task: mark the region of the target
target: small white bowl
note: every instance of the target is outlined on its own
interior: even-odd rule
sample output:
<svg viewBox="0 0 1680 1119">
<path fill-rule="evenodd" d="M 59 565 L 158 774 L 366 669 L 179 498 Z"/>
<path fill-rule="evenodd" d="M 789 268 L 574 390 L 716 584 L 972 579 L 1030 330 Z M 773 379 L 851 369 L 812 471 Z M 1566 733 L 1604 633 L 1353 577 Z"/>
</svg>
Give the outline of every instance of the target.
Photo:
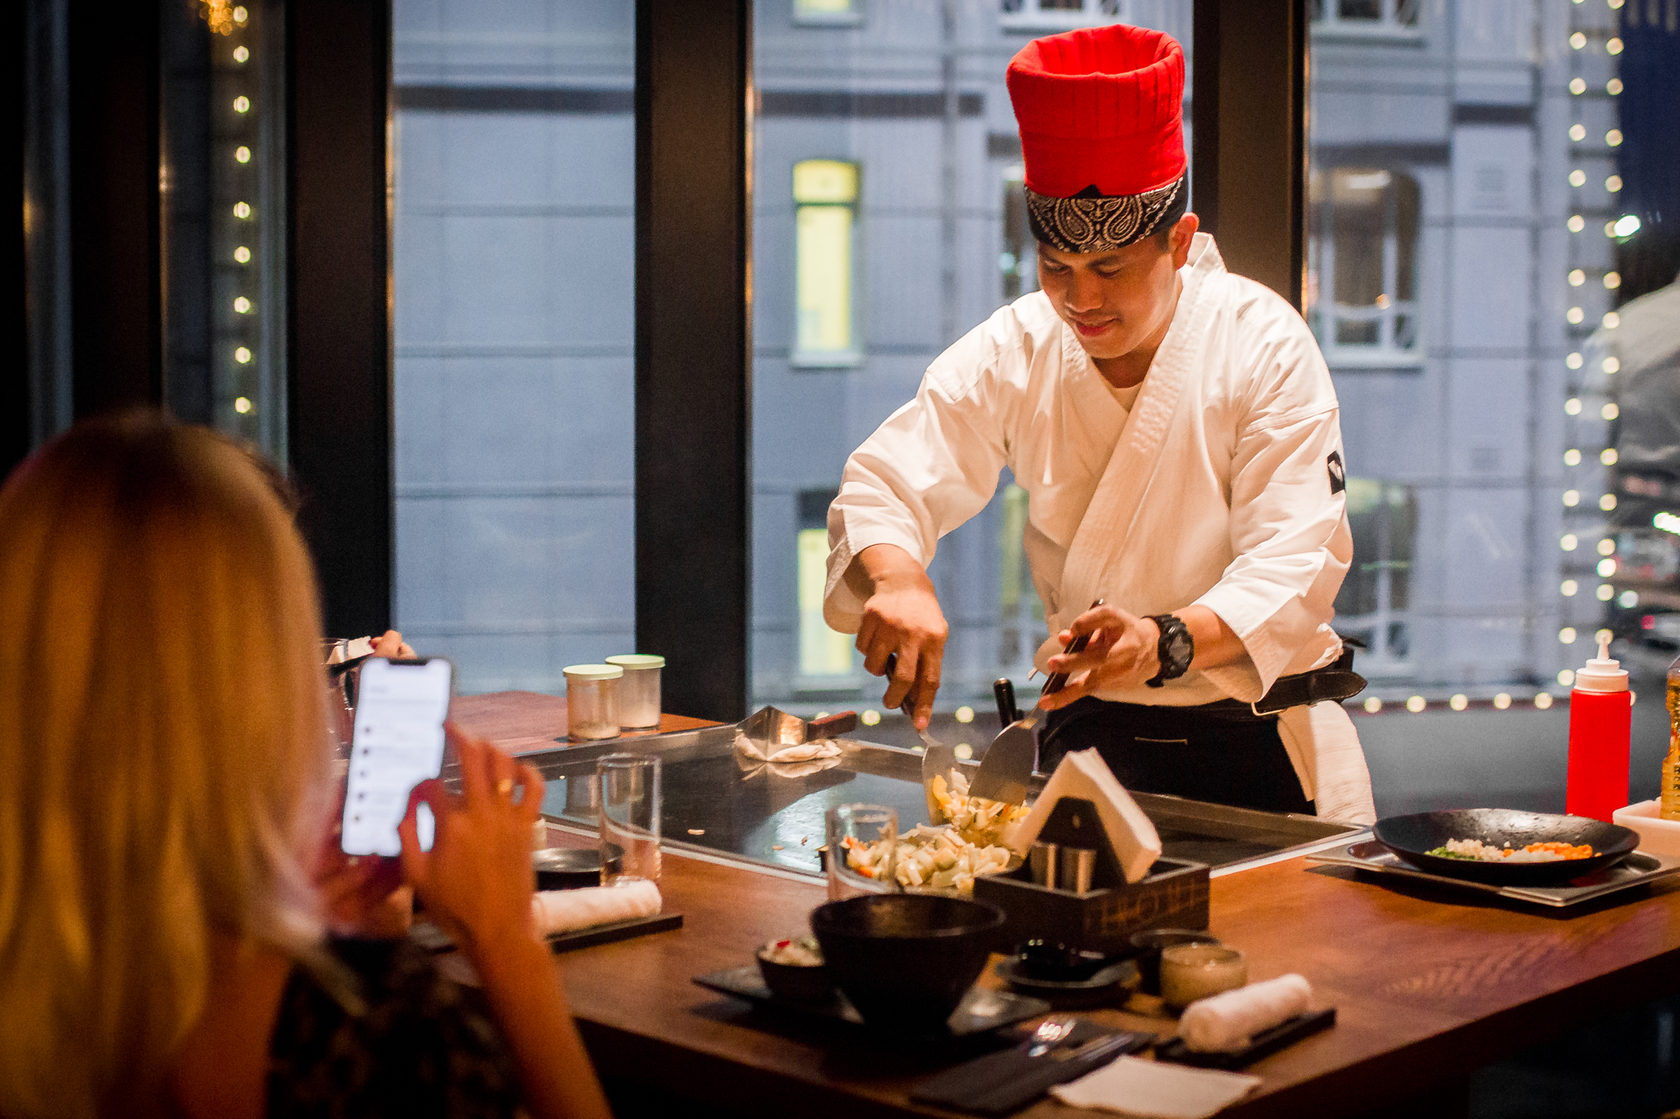
<svg viewBox="0 0 1680 1119">
<path fill-rule="evenodd" d="M 1628 805 L 1613 812 L 1613 822 L 1637 832 L 1639 836 L 1638 849 L 1647 853 L 1673 855 L 1680 855 L 1680 821 L 1660 819 L 1660 802 L 1654 799 Z"/>
</svg>

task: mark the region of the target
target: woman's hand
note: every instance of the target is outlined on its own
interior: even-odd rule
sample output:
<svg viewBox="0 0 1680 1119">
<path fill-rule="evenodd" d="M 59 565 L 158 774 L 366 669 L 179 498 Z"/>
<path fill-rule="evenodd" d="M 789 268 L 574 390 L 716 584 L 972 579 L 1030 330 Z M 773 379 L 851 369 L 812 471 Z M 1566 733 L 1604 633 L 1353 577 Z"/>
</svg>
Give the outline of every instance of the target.
<svg viewBox="0 0 1680 1119">
<path fill-rule="evenodd" d="M 532 844 L 533 825 L 539 815 L 544 783 L 534 767 L 514 760 L 482 740 L 464 734 L 451 724 L 446 729 L 461 762 L 462 795 L 451 795 L 436 778 L 415 788 L 399 830 L 403 874 L 425 905 L 429 915 L 471 955 L 497 939 L 511 937 L 530 940 L 535 936 L 531 899 L 533 895 Z M 435 819 L 435 837 L 431 851 L 421 851 L 417 831 L 418 805 L 427 804 Z"/>
<path fill-rule="evenodd" d="M 335 826 L 324 848 L 315 877 L 328 927 L 335 935 L 383 939 L 398 939 L 407 932 L 412 920 L 412 890 L 403 884 L 401 866 L 396 859 L 367 856 L 346 856 L 338 848 L 338 830 Z"/>
<path fill-rule="evenodd" d="M 387 631 L 373 640 L 372 655 L 387 658 L 414 658 L 416 654 L 413 648 L 405 642 L 400 632 L 393 629 Z"/>
</svg>

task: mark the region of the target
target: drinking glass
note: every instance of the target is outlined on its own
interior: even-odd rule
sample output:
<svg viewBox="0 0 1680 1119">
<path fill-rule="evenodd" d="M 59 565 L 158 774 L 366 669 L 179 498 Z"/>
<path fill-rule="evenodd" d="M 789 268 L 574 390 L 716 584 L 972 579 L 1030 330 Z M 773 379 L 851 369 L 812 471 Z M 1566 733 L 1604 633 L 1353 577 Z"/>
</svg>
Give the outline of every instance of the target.
<svg viewBox="0 0 1680 1119">
<path fill-rule="evenodd" d="M 888 806 L 855 803 L 836 806 L 828 811 L 826 827 L 828 892 L 831 901 L 866 894 L 896 891 L 895 862 L 898 825 L 896 809 Z"/>
<path fill-rule="evenodd" d="M 599 785 L 601 883 L 608 886 L 619 881 L 641 879 L 659 883 L 661 864 L 661 766 L 659 757 L 617 753 L 603 756 L 596 762 Z"/>
</svg>

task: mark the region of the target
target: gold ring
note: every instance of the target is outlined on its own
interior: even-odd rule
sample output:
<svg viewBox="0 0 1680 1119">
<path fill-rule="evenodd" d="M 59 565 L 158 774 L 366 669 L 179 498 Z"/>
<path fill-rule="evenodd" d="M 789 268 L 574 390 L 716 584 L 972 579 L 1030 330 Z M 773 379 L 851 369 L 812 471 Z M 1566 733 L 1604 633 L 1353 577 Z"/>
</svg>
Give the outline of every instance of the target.
<svg viewBox="0 0 1680 1119">
<path fill-rule="evenodd" d="M 514 784 L 512 778 L 503 778 L 497 784 L 496 788 L 499 795 L 506 796 L 511 794 Z"/>
</svg>

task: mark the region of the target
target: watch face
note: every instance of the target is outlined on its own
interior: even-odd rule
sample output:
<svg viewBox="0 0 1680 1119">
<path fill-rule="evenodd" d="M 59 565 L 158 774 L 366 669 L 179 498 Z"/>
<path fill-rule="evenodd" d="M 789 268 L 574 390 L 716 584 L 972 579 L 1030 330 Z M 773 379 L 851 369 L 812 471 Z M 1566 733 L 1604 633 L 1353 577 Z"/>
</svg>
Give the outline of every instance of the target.
<svg viewBox="0 0 1680 1119">
<path fill-rule="evenodd" d="M 1174 628 L 1168 639 L 1167 653 L 1172 666 L 1176 668 L 1186 666 L 1190 657 L 1192 642 L 1186 629 L 1179 626 Z"/>
</svg>

